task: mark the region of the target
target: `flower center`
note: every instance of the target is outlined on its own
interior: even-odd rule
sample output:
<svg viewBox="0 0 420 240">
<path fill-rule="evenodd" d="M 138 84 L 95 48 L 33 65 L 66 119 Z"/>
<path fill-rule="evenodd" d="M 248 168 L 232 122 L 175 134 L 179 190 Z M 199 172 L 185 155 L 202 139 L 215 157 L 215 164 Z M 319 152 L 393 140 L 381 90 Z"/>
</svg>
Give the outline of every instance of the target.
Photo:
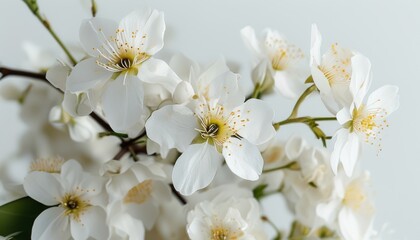
<svg viewBox="0 0 420 240">
<path fill-rule="evenodd" d="M 141 49 L 144 44 L 144 40 L 146 39 L 146 35 L 139 35 L 139 30 L 129 32 L 124 29 L 116 29 L 115 36 L 107 37 L 105 35 L 102 31 L 102 29 L 99 29 L 98 34 L 101 39 L 102 43 L 100 47 L 94 49 L 99 53 L 96 62 L 99 66 L 104 68 L 109 71 L 118 73 L 124 71 L 131 70 L 141 65 L 145 61 L 151 57 Z"/>
<path fill-rule="evenodd" d="M 360 188 L 357 184 L 350 184 L 347 188 L 343 200 L 343 204 L 353 209 L 354 210 L 359 210 L 366 199 L 366 197 Z"/>
<path fill-rule="evenodd" d="M 272 36 L 265 41 L 265 45 L 269 51 L 271 62 L 272 68 L 277 71 L 281 71 L 287 69 L 288 66 L 297 62 L 304 57 L 303 52 L 299 48 L 294 45 L 289 43 L 285 40 L 279 37 Z"/>
<path fill-rule="evenodd" d="M 78 202 L 74 200 L 70 200 L 66 203 L 65 204 L 65 205 L 68 209 L 72 210 L 77 208 L 78 204 Z"/>
<path fill-rule="evenodd" d="M 74 220 L 79 221 L 80 221 L 80 214 L 86 210 L 90 205 L 87 201 L 85 201 L 75 194 L 73 193 L 69 193 L 64 195 L 60 204 L 65 210 L 64 214 L 70 216 L 72 216 Z"/>
<path fill-rule="evenodd" d="M 365 109 L 367 108 L 363 105 L 353 111 L 353 119 L 352 126 L 352 130 L 356 131 L 365 135 L 365 142 L 370 143 L 372 146 L 376 142 L 378 142 L 379 152 L 381 149 L 381 131 L 386 127 L 388 127 L 388 124 L 386 120 L 387 112 L 383 109 Z"/>
<path fill-rule="evenodd" d="M 349 50 L 339 47 L 338 44 L 333 44 L 330 50 L 325 54 L 323 58 L 322 63 L 319 68 L 327 79 L 330 85 L 331 86 L 335 84 L 348 84 L 350 80 L 351 76 L 351 58 L 354 54 Z"/>
<path fill-rule="evenodd" d="M 239 231 L 231 231 L 230 229 L 223 227 L 215 227 L 211 229 L 210 239 L 213 240 L 235 240 L 239 239 L 242 235 L 242 231 L 238 230 Z"/>
<path fill-rule="evenodd" d="M 116 64 L 122 68 L 129 69 L 131 67 L 132 63 L 132 61 L 128 58 L 124 58 L 120 59 L 120 62 L 116 63 Z"/>
</svg>

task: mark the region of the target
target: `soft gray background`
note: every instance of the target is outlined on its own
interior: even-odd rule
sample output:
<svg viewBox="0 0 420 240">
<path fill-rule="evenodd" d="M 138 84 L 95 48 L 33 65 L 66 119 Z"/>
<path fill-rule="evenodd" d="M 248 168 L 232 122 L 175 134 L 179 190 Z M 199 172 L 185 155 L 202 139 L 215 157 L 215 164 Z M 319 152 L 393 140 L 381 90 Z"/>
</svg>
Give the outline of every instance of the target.
<svg viewBox="0 0 420 240">
<path fill-rule="evenodd" d="M 420 133 L 418 124 L 420 103 L 419 99 L 420 39 L 420 0 L 354 0 L 350 1 L 336 0 L 272 0 L 268 1 L 226 0 L 201 1 L 193 0 L 172 1 L 154 0 L 128 1 L 130 0 L 108 1 L 98 1 L 100 16 L 106 16 L 117 20 L 132 9 L 148 6 L 164 11 L 168 29 L 166 39 L 165 52 L 160 55 L 164 58 L 172 53 L 181 52 L 201 63 L 210 63 L 220 56 L 225 56 L 235 70 L 242 72 L 244 81 L 248 81 L 250 55 L 243 45 L 239 34 L 240 28 L 251 24 L 258 32 L 267 26 L 278 30 L 307 53 L 310 45 L 310 27 L 312 23 L 317 23 L 324 40 L 323 45 L 324 51 L 330 43 L 336 42 L 356 50 L 370 58 L 373 64 L 374 78 L 373 89 L 385 84 L 394 84 L 400 87 L 401 99 L 401 107 L 390 119 L 391 127 L 386 130 L 383 142 L 384 150 L 377 158 L 375 149 L 366 149 L 363 156 L 364 167 L 371 172 L 375 199 L 377 204 L 377 227 L 386 222 L 396 233 L 393 239 L 419 239 L 418 226 L 420 195 L 419 185 L 420 175 L 419 139 Z M 20 0 L 0 0 L 0 62 L 9 66 L 22 67 L 25 56 L 21 46 L 23 40 L 30 40 L 37 44 L 60 52 L 59 48 Z M 71 43 L 77 44 L 80 20 L 91 16 L 83 4 L 91 1 L 70 0 L 40 1 L 41 9 L 51 21 L 58 34 Z M 17 105 L 0 100 L 0 158 L 4 158 L 18 148 L 16 139 L 24 128 L 17 115 Z M 291 103 L 280 99 L 277 105 L 280 109 L 278 119 L 286 116 L 291 107 Z M 284 131 L 285 137 L 296 130 L 306 134 L 312 141 L 312 136 L 302 127 L 293 127 Z M 317 100 L 306 105 L 306 113 L 315 113 L 309 109 L 313 105 L 322 110 L 321 104 Z M 328 128 L 331 133 L 337 126 L 331 123 Z"/>
</svg>

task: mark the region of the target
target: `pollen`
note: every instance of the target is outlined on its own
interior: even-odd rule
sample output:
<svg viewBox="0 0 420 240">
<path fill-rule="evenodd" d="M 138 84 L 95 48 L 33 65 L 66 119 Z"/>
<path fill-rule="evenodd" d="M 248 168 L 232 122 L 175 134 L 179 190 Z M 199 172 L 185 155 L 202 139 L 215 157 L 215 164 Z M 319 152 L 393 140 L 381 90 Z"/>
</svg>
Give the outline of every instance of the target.
<svg viewBox="0 0 420 240">
<path fill-rule="evenodd" d="M 90 206 L 89 202 L 84 200 L 77 194 L 73 192 L 72 193 L 68 193 L 64 195 L 64 196 L 60 202 L 60 206 L 64 208 L 65 209 L 64 214 L 73 218 L 75 221 L 80 222 L 80 217 Z"/>
<path fill-rule="evenodd" d="M 151 195 L 153 188 L 152 180 L 145 180 L 132 188 L 129 190 L 124 198 L 124 203 L 134 203 L 141 204 L 147 201 L 151 196 Z"/>
<path fill-rule="evenodd" d="M 387 113 L 386 110 L 378 108 L 376 109 L 368 109 L 363 105 L 358 109 L 354 110 L 353 115 L 353 127 L 352 125 L 353 130 L 364 135 L 365 142 L 373 145 L 377 143 L 379 151 L 381 151 L 381 134 L 384 129 L 389 126 L 388 122 L 386 120 Z"/>
<path fill-rule="evenodd" d="M 64 163 L 65 162 L 63 158 L 58 156 L 54 157 L 42 158 L 39 158 L 31 163 L 30 167 L 30 171 L 38 171 L 52 173 L 60 173 L 61 169 L 61 167 Z"/>
<path fill-rule="evenodd" d="M 232 230 L 222 226 L 217 226 L 219 227 L 214 227 L 211 229 L 210 238 L 212 240 L 236 240 L 240 238 L 243 234 L 243 232 L 239 229 L 235 231 L 232 231 Z"/>
<path fill-rule="evenodd" d="M 359 210 L 366 200 L 367 198 L 363 192 L 363 191 L 357 183 L 351 183 L 346 189 L 345 195 L 343 199 L 343 204 L 356 211 Z"/>
<path fill-rule="evenodd" d="M 336 43 L 331 46 L 330 51 L 325 54 L 322 62 L 319 68 L 324 75 L 327 79 L 331 87 L 335 84 L 348 84 L 350 80 L 351 76 L 351 58 L 353 57 L 353 53 L 349 50 L 342 48 Z"/>
<path fill-rule="evenodd" d="M 114 36 L 108 37 L 100 30 L 98 32 L 99 37 L 102 43 L 100 47 L 94 49 L 99 53 L 96 61 L 97 65 L 104 68 L 109 71 L 118 73 L 120 72 L 129 71 L 133 70 L 141 65 L 145 61 L 151 56 L 141 50 L 147 37 L 146 35 L 141 35 L 139 30 L 129 32 L 124 29 L 117 29 Z"/>
<path fill-rule="evenodd" d="M 196 129 L 199 133 L 199 135 L 203 140 L 207 140 L 209 143 L 214 145 L 220 150 L 222 146 L 229 138 L 233 137 L 242 138 L 238 133 L 238 132 L 242 127 L 246 126 L 250 119 L 243 118 L 240 112 L 226 112 L 224 107 L 220 105 L 210 107 L 209 105 L 205 104 L 200 104 L 200 109 L 198 112 L 201 114 L 196 114 L 200 127 Z"/>
<path fill-rule="evenodd" d="M 289 66 L 294 64 L 305 57 L 301 49 L 292 44 L 289 43 L 285 40 L 277 36 L 276 37 L 272 36 L 265 41 L 265 47 L 269 50 L 272 68 L 277 71 L 281 71 L 287 69 Z"/>
</svg>

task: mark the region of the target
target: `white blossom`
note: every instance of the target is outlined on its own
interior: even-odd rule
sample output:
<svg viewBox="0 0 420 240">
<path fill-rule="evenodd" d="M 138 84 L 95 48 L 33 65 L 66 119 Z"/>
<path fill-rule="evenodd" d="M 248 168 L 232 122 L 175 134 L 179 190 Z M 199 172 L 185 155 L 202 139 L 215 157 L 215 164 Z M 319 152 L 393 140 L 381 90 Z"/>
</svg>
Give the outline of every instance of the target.
<svg viewBox="0 0 420 240">
<path fill-rule="evenodd" d="M 109 236 L 109 231 L 105 221 L 106 217 L 104 206 L 106 202 L 106 198 L 102 193 L 104 185 L 103 179 L 96 177 L 84 172 L 79 163 L 74 160 L 70 160 L 62 165 L 61 172 L 58 176 L 51 173 L 35 171 L 28 174 L 24 182 L 24 189 L 29 196 L 47 206 L 52 206 L 41 213 L 36 219 L 32 228 L 32 239 L 70 239 L 70 237 L 77 239 L 86 239 L 89 237 L 96 239 L 105 239 Z"/>
<path fill-rule="evenodd" d="M 360 54 L 349 49 L 341 47 L 340 45 L 336 43 L 332 44 L 329 50 L 325 54 L 321 56 L 320 52 L 322 37 L 317 27 L 314 23 L 312 26 L 311 47 L 311 53 L 310 66 L 313 80 L 321 94 L 321 98 L 327 108 L 331 113 L 336 114 L 341 108 L 349 106 L 353 99 L 349 89 L 350 82 L 354 81 L 353 78 L 359 74 L 360 69 L 355 68 L 353 64 L 352 58 L 356 56 L 360 59 L 364 57 Z"/>
<path fill-rule="evenodd" d="M 231 171 L 240 177 L 249 180 L 257 180 L 262 171 L 263 161 L 259 150 L 257 146 L 266 142 L 271 139 L 275 132 L 272 124 L 273 112 L 263 101 L 252 99 L 234 108 L 229 108 L 215 101 L 209 102 L 202 100 L 197 102 L 197 106 L 192 110 L 185 106 L 179 105 L 172 105 L 166 106 L 154 112 L 146 124 L 146 129 L 151 140 L 159 144 L 162 151 L 167 149 L 176 148 L 183 153 L 178 159 L 174 167 L 172 178 L 176 189 L 185 195 L 189 195 L 198 190 L 205 187 L 211 182 L 222 162 L 222 155 Z"/>
<path fill-rule="evenodd" d="M 349 106 L 342 109 L 336 115 L 338 122 L 343 126 L 335 134 L 336 141 L 334 147 L 331 159 L 331 165 L 334 172 L 337 172 L 338 165 L 341 162 L 345 171 L 348 176 L 352 175 L 355 166 L 359 158 L 362 143 L 365 142 L 372 145 L 377 144 L 381 151 L 381 132 L 388 126 L 387 117 L 399 107 L 399 102 L 398 87 L 389 85 L 381 87 L 370 94 L 365 103 L 364 101 L 371 82 L 370 62 L 365 58 L 360 56 L 352 57 L 352 65 L 360 71 L 354 72 L 350 86 L 350 90 L 353 97 L 353 102 Z"/>
<path fill-rule="evenodd" d="M 235 196 L 234 192 L 226 192 L 220 191 L 219 194 L 210 200 L 206 200 L 198 203 L 192 210 L 188 212 L 187 221 L 187 232 L 191 240 L 208 239 L 268 239 L 262 229 L 262 225 L 258 203 L 255 199 L 247 197 L 241 197 Z M 219 190 L 223 190 L 223 188 L 219 188 Z"/>
<path fill-rule="evenodd" d="M 301 64 L 304 57 L 304 55 L 301 49 L 290 43 L 276 31 L 267 28 L 264 32 L 264 38 L 260 40 L 256 37 L 255 31 L 252 27 L 248 26 L 241 30 L 241 34 L 247 48 L 252 52 L 254 59 L 252 78 L 254 84 L 259 84 L 262 91 L 269 89 L 274 85 L 276 90 L 282 95 L 288 98 L 296 98 L 305 90 L 304 82 L 307 75 Z"/>
<path fill-rule="evenodd" d="M 171 93 L 175 90 L 176 85 L 180 81 L 166 63 L 153 57 L 163 46 L 163 38 L 165 27 L 162 13 L 155 10 L 147 9 L 147 10 L 133 12 L 121 20 L 119 24 L 111 20 L 97 17 L 83 22 L 80 29 L 80 39 L 83 46 L 90 56 L 76 65 L 70 74 L 67 86 L 69 91 L 74 93 L 87 92 L 89 99 L 93 93 L 94 98 L 98 98 L 106 119 L 115 131 L 126 133 L 134 127 L 138 131 L 143 127 L 138 125 L 144 114 L 144 83 L 160 85 Z"/>
</svg>

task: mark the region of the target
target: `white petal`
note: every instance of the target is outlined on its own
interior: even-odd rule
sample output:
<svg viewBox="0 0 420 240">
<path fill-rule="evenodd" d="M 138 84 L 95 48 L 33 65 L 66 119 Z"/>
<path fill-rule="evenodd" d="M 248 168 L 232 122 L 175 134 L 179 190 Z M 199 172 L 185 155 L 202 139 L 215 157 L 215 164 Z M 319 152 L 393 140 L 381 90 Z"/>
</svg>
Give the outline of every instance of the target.
<svg viewBox="0 0 420 240">
<path fill-rule="evenodd" d="M 258 145 L 262 144 L 266 142 L 272 138 L 276 134 L 274 127 L 272 126 L 273 122 L 274 112 L 269 105 L 261 100 L 255 99 L 250 99 L 242 105 L 238 107 L 233 110 L 235 113 L 239 110 L 241 116 L 238 121 L 238 125 L 240 124 L 240 120 L 250 120 L 245 123 L 245 127 L 240 128 L 238 132 L 242 137 L 246 139 L 253 144 Z"/>
<path fill-rule="evenodd" d="M 344 108 L 340 110 L 336 115 L 337 120 L 339 124 L 343 125 L 352 120 L 352 118 L 348 109 L 346 108 Z"/>
<path fill-rule="evenodd" d="M 132 32 L 138 32 L 134 41 L 143 44 L 140 46 L 142 51 L 150 55 L 154 55 L 156 53 L 161 50 L 164 44 L 163 39 L 166 26 L 165 25 L 163 12 L 158 11 L 156 10 L 146 9 L 142 11 L 135 11 L 131 13 L 121 20 L 120 24 L 120 28 L 123 28 L 130 38 Z M 145 36 L 145 38 L 142 37 Z"/>
<path fill-rule="evenodd" d="M 192 141 L 199 133 L 194 129 L 199 127 L 197 125 L 197 120 L 192 111 L 186 107 L 178 105 L 168 105 L 154 112 L 153 113 L 146 123 L 146 130 L 149 138 L 160 145 L 160 149 L 163 155 L 166 155 L 171 148 L 177 148 L 181 152 L 185 151 Z"/>
<path fill-rule="evenodd" d="M 87 227 L 89 232 L 89 236 L 90 236 L 96 239 L 107 239 L 109 235 L 109 227 L 107 226 L 106 219 L 107 218 L 105 210 L 103 208 L 96 206 L 91 206 L 81 217 L 81 222 Z"/>
<path fill-rule="evenodd" d="M 211 84 L 215 78 L 229 71 L 231 71 L 230 70 L 226 64 L 226 62 L 224 58 L 220 58 L 215 62 L 206 70 L 200 75 L 197 83 L 198 87 L 205 88 Z M 202 90 L 198 89 L 200 92 L 204 92 Z"/>
<path fill-rule="evenodd" d="M 239 75 L 229 71 L 228 71 L 215 78 L 212 82 L 207 85 L 206 89 L 208 89 L 207 96 L 210 99 L 218 99 L 218 103 L 222 105 L 227 109 L 231 109 L 238 106 L 244 102 L 246 96 L 242 92 L 239 87 L 238 78 L 239 80 Z"/>
<path fill-rule="evenodd" d="M 262 54 L 262 52 L 260 48 L 259 42 L 256 36 L 255 31 L 251 26 L 245 26 L 240 32 L 243 40 L 247 48 L 256 56 L 258 56 Z"/>
<path fill-rule="evenodd" d="M 316 24 L 312 24 L 311 35 L 311 65 L 319 65 L 321 62 L 321 48 L 322 38 L 321 33 L 320 33 Z"/>
<path fill-rule="evenodd" d="M 254 83 L 255 84 L 259 84 L 263 86 L 262 88 L 267 88 L 273 84 L 274 84 L 274 81 L 272 76 L 268 69 L 268 61 L 265 59 L 263 59 L 256 65 L 252 71 L 252 79 Z"/>
<path fill-rule="evenodd" d="M 155 84 L 151 84 L 143 82 L 144 92 L 145 93 L 144 98 L 144 102 L 145 106 L 147 106 L 153 109 L 157 109 L 163 102 L 171 98 L 171 93 L 166 89 L 163 86 Z"/>
<path fill-rule="evenodd" d="M 192 100 L 192 97 L 195 95 L 194 90 L 192 86 L 189 82 L 185 81 L 181 81 L 177 86 L 173 94 L 173 102 L 179 104 L 186 103 Z"/>
<path fill-rule="evenodd" d="M 158 207 L 153 204 L 153 198 L 151 202 L 150 200 L 146 202 L 141 204 L 131 203 L 126 204 L 126 212 L 130 214 L 130 216 L 131 216 L 142 221 L 144 225 L 144 226 L 147 230 L 151 230 L 157 219 L 159 214 L 159 210 Z"/>
<path fill-rule="evenodd" d="M 59 89 L 64 92 L 66 89 L 66 81 L 69 74 L 71 70 L 68 66 L 62 65 L 60 64 L 49 68 L 46 74 L 46 79 L 55 87 Z"/>
<path fill-rule="evenodd" d="M 341 233 L 345 239 L 363 239 L 363 236 L 361 231 L 361 227 L 359 222 L 354 214 L 351 210 L 351 209 L 344 207 L 345 208 L 341 209 L 338 215 L 338 220 L 339 228 Z"/>
<path fill-rule="evenodd" d="M 253 181 L 258 179 L 262 171 L 263 165 L 263 159 L 259 150 L 257 147 L 245 139 L 240 140 L 236 138 L 232 137 L 223 145 L 223 155 L 227 164 L 233 173 L 240 177 L 244 179 Z"/>
<path fill-rule="evenodd" d="M 70 238 L 70 233 L 68 223 L 69 219 L 64 214 L 64 209 L 60 207 L 51 207 L 42 212 L 35 220 L 32 228 L 32 232 L 31 239 L 36 240 L 64 239 L 65 240 Z"/>
<path fill-rule="evenodd" d="M 67 90 L 74 93 L 88 90 L 94 87 L 101 82 L 110 79 L 113 73 L 104 69 L 96 64 L 96 58 L 89 58 L 82 61 L 77 64 L 72 71 L 69 76 L 67 80 Z"/>
<path fill-rule="evenodd" d="M 185 81 L 189 81 L 189 76 L 190 78 L 191 71 L 194 71 L 196 73 L 200 72 L 200 69 L 198 64 L 182 54 L 175 54 L 171 59 L 169 63 L 169 65 L 171 68 L 180 78 L 181 79 Z"/>
<path fill-rule="evenodd" d="M 347 140 L 349 134 L 347 129 L 341 129 L 335 134 L 336 140 L 336 142 L 335 142 L 333 151 L 331 155 L 331 167 L 335 175 L 337 174 L 338 167 L 339 161 L 340 163 L 340 158 L 342 151 L 343 148 Z"/>
<path fill-rule="evenodd" d="M 72 93 L 68 91 L 66 91 L 64 95 L 64 97 L 62 105 L 64 110 L 72 116 L 74 117 L 81 116 L 86 116 L 90 114 L 96 106 L 92 106 L 90 105 L 90 101 L 87 94 L 85 93 Z"/>
<path fill-rule="evenodd" d="M 313 80 L 315 84 L 319 90 L 322 94 L 331 94 L 331 88 L 328 80 L 325 76 L 323 72 L 316 66 L 311 66 L 311 72 Z"/>
<path fill-rule="evenodd" d="M 353 96 L 353 101 L 358 108 L 360 106 L 371 84 L 371 65 L 370 60 L 359 53 L 351 58 L 352 70 L 352 74 L 350 84 L 350 91 Z"/>
<path fill-rule="evenodd" d="M 317 66 L 312 66 L 311 68 L 311 72 L 313 80 L 316 86 L 319 90 L 320 91 L 321 99 L 326 107 L 332 114 L 336 114 L 339 109 L 339 107 L 335 99 L 331 88 L 328 80 L 323 73 L 319 70 Z"/>
<path fill-rule="evenodd" d="M 43 172 L 30 172 L 24 180 L 24 188 L 26 192 L 29 196 L 37 201 L 42 203 L 48 206 L 55 205 L 59 203 L 61 195 L 61 185 L 55 176 L 49 173 Z"/>
<path fill-rule="evenodd" d="M 173 71 L 166 62 L 154 58 L 150 58 L 141 65 L 139 69 L 138 77 L 143 81 L 152 84 L 158 84 L 165 88 L 172 94 L 175 90 L 176 87 L 181 81 L 177 75 Z"/>
<path fill-rule="evenodd" d="M 368 109 L 372 109 L 376 110 L 381 109 L 385 110 L 385 114 L 388 115 L 397 110 L 399 106 L 399 102 L 398 87 L 394 86 L 386 85 L 376 90 L 370 94 L 366 105 Z"/>
<path fill-rule="evenodd" d="M 322 37 L 318 29 L 316 24 L 312 24 L 311 35 L 311 48 L 310 52 L 311 56 L 311 66 L 314 65 L 318 66 L 319 65 L 321 60 L 320 51 L 322 41 Z"/>
<path fill-rule="evenodd" d="M 109 82 L 102 97 L 102 106 L 105 117 L 114 131 L 125 133 L 138 122 L 141 121 L 141 117 L 143 110 L 144 93 L 142 83 L 136 76 L 129 74 L 121 74 L 114 80 Z"/>
<path fill-rule="evenodd" d="M 90 121 L 82 117 L 76 120 L 76 123 L 68 125 L 69 132 L 71 139 L 77 142 L 83 142 L 88 140 L 92 138 L 94 133 L 94 128 Z"/>
<path fill-rule="evenodd" d="M 291 98 L 292 99 L 296 98 L 302 94 L 305 89 L 304 79 L 295 72 L 289 71 L 276 71 L 274 77 L 276 89 L 284 96 L 287 98 Z"/>
<path fill-rule="evenodd" d="M 296 160 L 302 153 L 307 147 L 307 144 L 305 140 L 301 137 L 297 136 L 292 136 L 287 142 L 285 146 L 285 153 L 288 159 L 292 160 Z"/>
<path fill-rule="evenodd" d="M 213 179 L 218 168 L 220 167 L 222 160 L 221 156 L 214 147 L 206 142 L 202 144 L 196 144 L 190 145 L 187 149 L 178 159 L 175 164 L 173 171 L 172 179 L 175 189 L 184 195 L 190 195 L 196 191 L 205 187 L 208 186 Z"/>
<path fill-rule="evenodd" d="M 351 177 L 353 174 L 354 169 L 356 164 L 359 159 L 360 153 L 360 145 L 361 145 L 359 137 L 356 133 L 350 133 L 347 139 L 345 144 L 342 149 L 340 156 L 340 160 L 342 163 L 345 172 L 347 176 Z"/>
<path fill-rule="evenodd" d="M 61 177 L 61 183 L 65 191 L 73 190 L 74 187 L 79 186 L 80 182 L 80 177 L 83 172 L 82 166 L 75 160 L 68 160 L 62 165 L 61 170 L 60 179 Z"/>
<path fill-rule="evenodd" d="M 104 49 L 100 47 L 104 46 L 109 47 L 107 41 L 110 41 L 112 35 L 113 37 L 117 29 L 117 23 L 113 20 L 102 18 L 96 17 L 91 19 L 83 21 L 80 28 L 80 41 L 84 49 L 90 56 L 96 56 L 100 53 L 96 50 L 98 49 L 104 52 Z"/>
<path fill-rule="evenodd" d="M 88 239 L 89 235 L 89 231 L 88 226 L 85 225 L 84 222 L 74 220 L 72 217 L 70 220 L 70 228 L 71 234 L 73 239 L 79 239 L 84 240 Z"/>
</svg>

